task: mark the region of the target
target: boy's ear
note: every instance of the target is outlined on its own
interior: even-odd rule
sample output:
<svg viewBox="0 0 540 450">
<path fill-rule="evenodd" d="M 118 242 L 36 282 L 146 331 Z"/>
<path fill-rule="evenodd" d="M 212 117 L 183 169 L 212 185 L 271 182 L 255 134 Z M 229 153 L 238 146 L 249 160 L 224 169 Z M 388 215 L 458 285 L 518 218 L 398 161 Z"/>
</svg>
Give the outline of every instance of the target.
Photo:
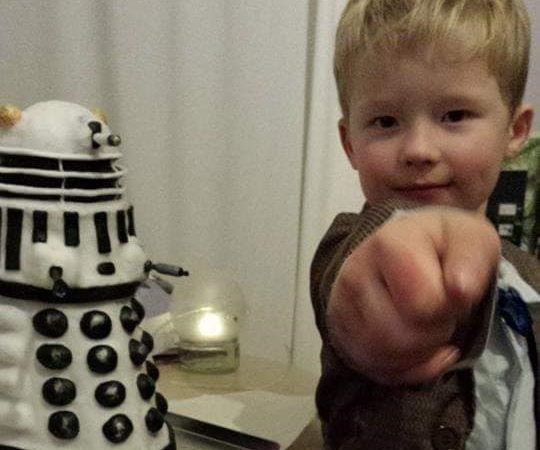
<svg viewBox="0 0 540 450">
<path fill-rule="evenodd" d="M 504 155 L 504 159 L 510 159 L 519 154 L 524 143 L 529 136 L 532 126 L 534 115 L 534 110 L 532 106 L 528 104 L 522 104 L 517 107 L 510 124 L 510 139 L 507 150 Z"/>
<path fill-rule="evenodd" d="M 348 133 L 348 126 L 346 118 L 341 118 L 338 123 L 338 127 L 340 136 L 341 143 L 343 148 L 352 167 L 356 170 L 355 162 L 354 161 L 352 145 L 351 144 Z"/>
</svg>

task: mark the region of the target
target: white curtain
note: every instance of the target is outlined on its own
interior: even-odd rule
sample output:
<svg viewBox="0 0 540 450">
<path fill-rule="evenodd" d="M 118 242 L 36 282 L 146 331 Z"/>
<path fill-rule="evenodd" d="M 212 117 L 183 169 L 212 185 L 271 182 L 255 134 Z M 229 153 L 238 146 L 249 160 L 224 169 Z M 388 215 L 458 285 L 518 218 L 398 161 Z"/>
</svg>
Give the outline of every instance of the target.
<svg viewBox="0 0 540 450">
<path fill-rule="evenodd" d="M 363 198 L 358 181 L 348 162 L 340 144 L 337 124 L 340 114 L 333 73 L 333 50 L 336 25 L 347 0 L 332 1 L 319 0 L 312 12 L 311 23 L 308 79 L 309 93 L 307 103 L 306 147 L 301 222 L 299 263 L 294 334 L 293 359 L 296 364 L 314 372 L 319 371 L 319 360 L 320 340 L 314 324 L 314 320 L 309 293 L 309 270 L 312 257 L 322 236 L 329 226 L 337 213 L 345 211 L 359 211 L 363 202 Z"/>
<path fill-rule="evenodd" d="M 112 129 L 123 137 L 124 164 L 128 169 L 128 195 L 135 206 L 138 235 L 152 260 L 182 264 L 196 277 L 198 268 L 209 266 L 225 272 L 241 285 L 249 308 L 241 351 L 288 362 L 291 350 L 295 296 L 303 152 L 308 2 L 284 0 L 263 1 L 243 0 L 50 0 L 1 0 L 0 25 L 0 103 L 13 103 L 21 107 L 46 99 L 62 99 L 105 110 Z"/>
</svg>

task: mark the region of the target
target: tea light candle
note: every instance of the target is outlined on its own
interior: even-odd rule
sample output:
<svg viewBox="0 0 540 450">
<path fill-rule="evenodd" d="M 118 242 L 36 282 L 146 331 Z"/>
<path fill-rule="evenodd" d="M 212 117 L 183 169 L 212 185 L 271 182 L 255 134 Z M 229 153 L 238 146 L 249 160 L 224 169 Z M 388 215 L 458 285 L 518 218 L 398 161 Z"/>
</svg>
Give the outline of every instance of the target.
<svg viewBox="0 0 540 450">
<path fill-rule="evenodd" d="M 235 370 L 239 365 L 239 339 L 240 329 L 246 310 L 243 294 L 238 284 L 230 278 L 216 270 L 196 264 L 190 262 L 190 276 L 178 283 L 174 282 L 170 314 L 175 336 L 175 346 L 178 351 L 178 360 L 181 367 L 186 370 L 201 372 L 229 372 Z"/>
<path fill-rule="evenodd" d="M 239 362 L 239 343 L 238 339 L 239 329 L 238 322 L 235 317 L 222 311 L 218 311 L 211 308 L 202 308 L 176 317 L 173 321 L 178 340 L 177 344 L 179 352 L 179 365 L 186 370 L 201 372 L 229 372 L 237 369 Z"/>
<path fill-rule="evenodd" d="M 210 308 L 202 308 L 201 310 L 190 313 L 185 317 L 175 322 L 175 327 L 181 341 L 188 341 L 194 343 L 199 343 L 208 344 L 231 341 L 238 339 L 238 323 L 233 316 L 221 311 L 217 311 Z"/>
</svg>

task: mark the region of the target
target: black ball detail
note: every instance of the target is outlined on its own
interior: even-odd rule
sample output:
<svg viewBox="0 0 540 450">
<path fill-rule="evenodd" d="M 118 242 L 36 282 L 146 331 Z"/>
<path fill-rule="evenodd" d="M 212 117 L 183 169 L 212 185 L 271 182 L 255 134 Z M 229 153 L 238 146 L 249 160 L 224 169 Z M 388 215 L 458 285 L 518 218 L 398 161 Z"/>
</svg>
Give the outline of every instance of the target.
<svg viewBox="0 0 540 450">
<path fill-rule="evenodd" d="M 71 380 L 63 378 L 51 378 L 44 383 L 42 387 L 42 394 L 44 398 L 49 404 L 57 406 L 65 406 L 72 402 L 76 396 L 76 386 Z"/>
<path fill-rule="evenodd" d="M 64 369 L 70 365 L 72 361 L 72 352 L 66 347 L 59 344 L 43 344 L 37 349 L 36 356 L 39 362 L 45 367 L 54 370 L 60 370 Z"/>
<path fill-rule="evenodd" d="M 131 300 L 131 305 L 133 309 L 137 314 L 140 317 L 141 321 L 144 319 L 145 315 L 145 310 L 143 306 L 137 299 L 133 298 Z"/>
<path fill-rule="evenodd" d="M 163 426 L 165 422 L 163 415 L 155 408 L 150 408 L 145 417 L 145 421 L 147 428 L 151 433 L 155 433 L 159 431 Z"/>
<path fill-rule="evenodd" d="M 149 350 L 151 353 L 154 347 L 154 340 L 152 336 L 148 332 L 144 331 L 143 331 L 141 338 L 141 342 L 145 345 L 146 345 Z"/>
<path fill-rule="evenodd" d="M 87 363 L 91 371 L 100 374 L 106 374 L 116 369 L 118 361 L 118 357 L 116 351 L 112 347 L 105 345 L 99 345 L 91 348 L 88 353 L 87 358 Z"/>
<path fill-rule="evenodd" d="M 68 328 L 68 320 L 65 314 L 59 310 L 52 308 L 40 311 L 33 316 L 33 325 L 35 330 L 42 335 L 51 338 L 58 338 L 65 334 Z"/>
<path fill-rule="evenodd" d="M 140 394 L 143 399 L 147 400 L 151 398 L 155 391 L 156 387 L 154 380 L 145 374 L 139 374 L 137 377 L 137 386 Z"/>
<path fill-rule="evenodd" d="M 79 434 L 80 427 L 78 418 L 75 414 L 69 411 L 60 411 L 55 413 L 54 413 L 49 417 L 48 428 L 51 434 L 60 439 L 66 440 L 73 439 Z"/>
<path fill-rule="evenodd" d="M 126 397 L 126 389 L 123 384 L 117 381 L 110 381 L 102 383 L 96 388 L 95 393 L 95 397 L 99 404 L 105 407 L 110 408 L 118 406 L 123 403 Z"/>
<path fill-rule="evenodd" d="M 140 323 L 142 320 L 138 314 L 131 308 L 127 306 L 123 306 L 120 313 L 120 320 L 123 327 L 125 331 L 130 335 L 134 330 Z"/>
<path fill-rule="evenodd" d="M 168 403 L 166 399 L 161 393 L 157 392 L 156 392 L 155 396 L 155 400 L 156 406 L 158 410 L 161 414 L 165 416 L 167 414 L 168 410 Z"/>
<path fill-rule="evenodd" d="M 146 361 L 146 370 L 148 375 L 156 382 L 158 381 L 160 374 L 159 369 L 150 361 Z"/>
<path fill-rule="evenodd" d="M 115 443 L 121 443 L 128 439 L 133 431 L 133 425 L 130 419 L 126 416 L 122 414 L 119 414 L 112 417 L 103 425 L 102 430 L 104 435 L 110 442 Z"/>
<path fill-rule="evenodd" d="M 101 311 L 94 310 L 85 313 L 81 319 L 80 324 L 81 329 L 84 334 L 91 339 L 103 339 L 109 336 L 112 329 L 112 322 L 108 315 Z"/>
<path fill-rule="evenodd" d="M 134 365 L 139 366 L 145 361 L 149 353 L 149 349 L 145 344 L 134 339 L 130 339 L 129 344 L 129 348 L 130 358 Z"/>
</svg>

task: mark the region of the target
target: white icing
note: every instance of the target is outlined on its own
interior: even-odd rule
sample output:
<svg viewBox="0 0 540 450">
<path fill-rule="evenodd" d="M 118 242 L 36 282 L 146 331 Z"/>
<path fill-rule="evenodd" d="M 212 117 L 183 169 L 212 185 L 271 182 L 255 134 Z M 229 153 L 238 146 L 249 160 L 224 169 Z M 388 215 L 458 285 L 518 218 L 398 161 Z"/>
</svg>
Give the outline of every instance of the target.
<svg viewBox="0 0 540 450">
<path fill-rule="evenodd" d="M 120 210 L 127 211 L 128 205 L 121 201 L 106 205 L 93 205 L 93 209 L 86 205 L 82 208 L 76 205 L 61 209 L 52 205 L 36 205 L 37 210 L 47 211 L 47 243 L 33 243 L 32 238 L 33 217 L 34 207 L 24 208 L 20 257 L 21 261 L 21 271 L 5 270 L 5 251 L 0 252 L 0 280 L 27 284 L 48 289 L 52 289 L 53 281 L 49 274 L 49 267 L 58 265 L 64 269 L 62 278 L 69 286 L 83 288 L 95 286 L 106 286 L 144 280 L 145 275 L 143 271 L 144 264 L 147 259 L 135 236 L 129 236 L 128 243 L 120 243 L 116 229 L 116 212 Z M 79 212 L 80 244 L 75 247 L 66 247 L 64 241 L 64 211 Z M 111 253 L 102 254 L 98 253 L 98 241 L 94 221 L 95 208 L 100 212 L 106 212 L 111 248 Z M 97 271 L 97 265 L 102 262 L 113 262 L 116 268 L 114 275 L 100 275 Z M 7 234 L 7 220 L 3 220 L 1 225 L 3 240 Z M 3 217 L 7 217 L 7 209 L 13 206 L 1 207 Z M 8 202 L 21 207 L 22 201 Z"/>
<path fill-rule="evenodd" d="M 89 179 L 112 179 L 119 178 L 127 173 L 126 169 L 117 165 L 115 173 L 89 173 L 69 171 L 65 170 L 61 172 L 57 171 L 25 168 L 18 168 L 4 167 L 0 166 L 0 173 L 13 174 L 36 175 L 49 178 L 58 178 L 75 177 Z"/>
<path fill-rule="evenodd" d="M 10 192 L 31 195 L 57 195 L 66 196 L 68 195 L 82 197 L 94 197 L 106 195 L 117 195 L 121 194 L 126 190 L 123 188 L 110 188 L 98 189 L 90 191 L 79 189 L 51 188 L 40 188 L 25 186 L 16 186 L 8 184 L 0 183 L 0 190 L 4 190 Z"/>
<path fill-rule="evenodd" d="M 92 152 L 89 145 L 86 154 L 60 153 L 43 149 L 36 150 L 36 149 L 22 147 L 1 145 L 5 141 L 7 141 L 8 131 L 5 129 L 0 129 L 0 155 L 5 154 L 11 154 L 59 159 L 68 161 L 73 160 L 86 160 L 90 161 L 99 160 L 114 160 L 119 159 L 122 155 L 120 152 L 108 150 L 104 152 L 102 147 L 97 151 Z"/>
<path fill-rule="evenodd" d="M 16 399 L 0 385 L 0 444 L 18 447 L 30 450 L 52 450 L 60 447 L 79 450 L 98 449 L 140 450 L 163 449 L 168 443 L 168 433 L 165 425 L 155 436 L 147 430 L 144 419 L 149 407 L 155 407 L 155 399 L 142 400 L 136 384 L 137 374 L 146 373 L 145 364 L 138 367 L 134 366 L 129 356 L 129 342 L 131 338 L 140 339 L 142 331 L 138 326 L 131 336 L 125 332 L 119 320 L 121 307 L 129 304 L 130 298 L 115 301 L 89 303 L 82 305 L 52 306 L 61 309 L 68 319 L 68 330 L 61 338 L 48 338 L 32 331 L 31 338 L 27 344 L 29 353 L 19 370 L 15 388 L 11 387 L 10 391 L 17 390 L 18 394 Z M 61 407 L 49 405 L 43 398 L 41 391 L 44 382 L 53 377 L 66 378 L 74 382 L 77 390 L 77 396 L 71 404 Z M 76 413 L 80 423 L 80 432 L 77 438 L 71 441 L 62 441 L 49 434 L 47 426 L 50 414 L 61 410 L 67 410 Z M 44 367 L 35 359 L 35 353 L 41 344 L 63 344 L 71 350 L 73 358 L 71 365 L 63 370 L 52 370 Z M 111 334 L 106 339 L 92 340 L 82 333 L 79 325 L 82 315 L 88 310 L 99 310 L 105 312 L 113 322 Z M 118 368 L 109 374 L 97 374 L 90 371 L 86 361 L 88 351 L 95 345 L 111 345 L 118 354 Z M 124 443 L 112 444 L 106 440 L 102 432 L 102 425 L 115 414 L 126 414 L 134 424 L 134 431 Z M 115 408 L 104 408 L 96 402 L 94 394 L 96 388 L 100 383 L 113 380 L 120 381 L 126 387 L 127 395 L 123 404 Z M 14 300 L 0 296 L 0 316 L 4 308 L 24 308 L 26 328 L 32 330 L 32 318 L 37 312 L 52 307 L 49 303 Z"/>
<path fill-rule="evenodd" d="M 32 432 L 32 429 L 35 425 L 35 421 L 34 406 L 28 403 L 16 402 L 0 402 L 0 434 L 3 436 L 9 432 L 18 434 L 22 433 L 26 434 Z"/>
<path fill-rule="evenodd" d="M 0 145 L 5 146 L 39 150 L 43 152 L 54 152 L 68 154 L 89 154 L 94 153 L 90 145 L 92 132 L 87 124 L 92 121 L 100 121 L 103 133 L 111 134 L 109 127 L 88 110 L 78 105 L 60 101 L 48 101 L 35 104 L 23 110 L 21 120 L 12 127 L 7 129 L 0 129 Z"/>
<path fill-rule="evenodd" d="M 61 448 L 72 450 L 162 450 L 170 443 L 166 424 L 156 433 L 149 432 L 144 421 L 149 408 L 155 407 L 155 395 L 148 400 L 142 399 L 136 384 L 137 375 L 146 371 L 144 362 L 139 368 L 131 361 L 129 353 L 130 338 L 140 339 L 142 332 L 138 327 L 130 336 L 122 326 L 119 318 L 122 307 L 130 304 L 130 298 L 73 304 L 51 304 L 42 299 L 22 300 L 0 295 L 0 444 L 28 450 L 50 450 Z M 67 189 L 65 180 L 71 177 L 88 180 L 116 180 L 126 171 L 115 163 L 120 154 L 103 145 L 95 150 L 92 145 L 92 131 L 88 123 L 95 120 L 101 123 L 100 142 L 104 142 L 111 132 L 108 126 L 86 109 L 70 103 L 54 101 L 35 104 L 22 112 L 20 121 L 12 126 L 0 127 L 0 175 L 62 179 L 61 187 L 49 188 L 6 182 L 0 183 L 0 283 L 19 283 L 28 287 L 51 290 L 54 282 L 50 274 L 51 266 L 62 267 L 62 279 L 70 288 L 83 289 L 142 282 L 147 277 L 143 267 L 147 258 L 135 237 L 127 232 L 129 203 L 121 197 L 125 189 L 116 183 L 111 187 L 88 189 Z M 32 320 L 35 314 L 47 308 L 59 309 L 68 317 L 67 333 L 58 338 L 48 338 L 35 331 Z M 20 270 L 6 268 L 8 212 L 11 208 L 23 211 L 19 257 Z M 65 406 L 55 406 L 48 403 L 42 395 L 43 384 L 52 377 L 67 378 L 75 384 L 77 391 L 76 400 Z M 73 359 L 71 364 L 63 370 L 52 370 L 43 366 L 36 358 L 36 351 L 42 344 L 62 344 L 71 350 Z M 76 414 L 80 424 L 80 431 L 76 439 L 62 440 L 54 437 L 47 428 L 50 415 L 59 411 L 70 411 Z M 103 339 L 93 340 L 84 335 L 79 325 L 84 313 L 92 310 L 104 311 L 113 322 L 111 335 Z M 109 374 L 97 374 L 90 371 L 86 360 L 89 349 L 97 345 L 113 346 L 118 355 L 118 367 Z M 127 389 L 126 400 L 116 408 L 105 408 L 95 400 L 95 389 L 100 383 L 113 380 L 121 382 Z M 108 441 L 102 431 L 103 424 L 115 414 L 126 414 L 134 426 L 132 435 L 123 443 L 115 444 Z M 1 163 L 12 156 L 51 158 L 60 170 L 35 167 L 9 167 Z M 110 160 L 112 172 L 80 172 L 65 170 L 63 161 L 76 161 Z M 76 246 L 66 246 L 64 216 L 65 212 L 78 213 L 80 243 Z M 110 252 L 99 253 L 95 217 L 98 212 L 106 214 Z M 46 242 L 33 242 L 34 211 L 47 212 Z M 114 200 L 86 203 L 67 201 L 68 196 L 91 197 L 115 195 Z M 125 213 L 127 242 L 121 242 L 117 230 L 117 214 L 120 210 Z M 100 263 L 114 263 L 115 274 L 100 274 L 97 269 Z M 37 198 L 8 198 L 1 191 L 25 195 L 36 195 Z M 43 195 L 60 194 L 60 201 L 44 200 Z"/>
</svg>

